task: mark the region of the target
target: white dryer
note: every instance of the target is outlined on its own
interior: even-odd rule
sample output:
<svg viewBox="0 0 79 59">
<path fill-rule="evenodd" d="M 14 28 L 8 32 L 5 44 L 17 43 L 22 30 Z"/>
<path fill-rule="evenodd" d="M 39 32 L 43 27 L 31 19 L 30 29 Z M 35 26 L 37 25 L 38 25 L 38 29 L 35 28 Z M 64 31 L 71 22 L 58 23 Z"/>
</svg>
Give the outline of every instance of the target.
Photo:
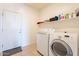
<svg viewBox="0 0 79 59">
<path fill-rule="evenodd" d="M 52 56 L 78 56 L 79 54 L 79 37 L 78 33 L 74 33 L 60 32 L 55 32 L 55 33 L 50 35 L 49 46 L 49 55 Z"/>
<path fill-rule="evenodd" d="M 41 55 L 48 56 L 48 44 L 49 38 L 49 34 L 48 34 L 44 32 L 39 32 L 37 35 L 37 50 Z"/>
<path fill-rule="evenodd" d="M 44 29 L 40 31 L 37 33 L 37 43 L 36 41 L 37 45 L 37 50 L 41 55 L 48 56 L 49 54 L 48 55 L 49 51 L 49 45 L 50 33 L 54 31 L 50 29 Z"/>
</svg>

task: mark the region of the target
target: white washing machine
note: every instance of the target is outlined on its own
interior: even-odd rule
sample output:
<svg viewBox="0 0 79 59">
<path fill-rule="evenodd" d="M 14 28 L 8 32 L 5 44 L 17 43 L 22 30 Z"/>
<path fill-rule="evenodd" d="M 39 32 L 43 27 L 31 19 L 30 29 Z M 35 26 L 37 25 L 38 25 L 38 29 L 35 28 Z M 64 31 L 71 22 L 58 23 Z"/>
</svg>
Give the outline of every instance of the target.
<svg viewBox="0 0 79 59">
<path fill-rule="evenodd" d="M 43 30 L 38 32 L 37 35 L 37 50 L 41 55 L 48 56 L 49 54 L 48 55 L 49 51 L 49 42 L 51 30 L 53 33 L 53 30 L 47 29 L 43 29 Z"/>
<path fill-rule="evenodd" d="M 79 54 L 79 37 L 78 33 L 74 33 L 64 32 L 55 32 L 55 33 L 50 35 L 49 46 L 49 56 L 78 56 Z"/>
</svg>

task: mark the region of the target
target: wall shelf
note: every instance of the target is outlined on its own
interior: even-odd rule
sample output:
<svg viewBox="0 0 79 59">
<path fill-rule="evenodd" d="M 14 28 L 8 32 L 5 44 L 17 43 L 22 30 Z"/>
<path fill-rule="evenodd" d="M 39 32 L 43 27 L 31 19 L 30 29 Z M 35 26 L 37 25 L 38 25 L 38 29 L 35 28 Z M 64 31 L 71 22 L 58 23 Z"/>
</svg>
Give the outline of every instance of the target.
<svg viewBox="0 0 79 59">
<path fill-rule="evenodd" d="M 52 21 L 48 20 L 37 22 L 37 24 L 48 23 L 54 22 L 52 23 L 56 22 L 54 23 L 61 22 L 72 21 L 79 20 L 79 17 L 75 17 L 77 18 L 73 18 L 62 20 Z"/>
</svg>

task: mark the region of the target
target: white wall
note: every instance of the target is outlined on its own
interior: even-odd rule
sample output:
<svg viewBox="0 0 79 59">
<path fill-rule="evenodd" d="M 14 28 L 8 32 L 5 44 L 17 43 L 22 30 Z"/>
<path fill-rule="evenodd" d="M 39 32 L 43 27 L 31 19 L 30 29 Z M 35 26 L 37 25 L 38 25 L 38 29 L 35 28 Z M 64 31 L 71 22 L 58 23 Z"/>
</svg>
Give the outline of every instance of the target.
<svg viewBox="0 0 79 59">
<path fill-rule="evenodd" d="M 35 36 L 38 29 L 37 25 L 36 24 L 38 16 L 38 12 L 24 4 L 0 4 L 0 9 L 1 9 L 5 10 L 3 9 L 7 10 L 20 13 L 22 17 L 22 46 L 26 46 L 35 42 L 36 37 Z"/>
<path fill-rule="evenodd" d="M 58 15 L 64 13 L 64 14 L 74 12 L 75 10 L 75 9 L 79 8 L 79 4 L 69 3 L 71 4 L 66 3 L 68 4 L 64 3 L 66 4 L 62 3 L 64 4 L 56 4 L 58 3 L 54 4 L 56 3 L 52 4 L 46 8 L 43 9 L 40 14 L 41 16 L 40 15 L 40 20 L 48 20 L 50 18 Z M 40 24 L 40 27 L 45 28 L 52 28 L 59 29 L 63 29 L 66 28 L 64 29 L 71 28 L 76 28 L 74 29 L 79 28 L 78 24 L 79 26 L 79 23 L 76 22 L 79 22 L 79 17 L 78 20 L 74 22 L 75 21 L 69 20 L 71 21 L 59 21 L 55 22 L 47 23 Z M 74 19 L 73 18 L 73 20 L 74 20 Z"/>
<path fill-rule="evenodd" d="M 41 12 L 41 14 L 40 18 L 44 20 L 49 19 L 51 17 L 53 17 L 60 14 L 65 13 L 63 14 L 68 13 L 74 12 L 73 11 L 77 8 L 79 8 L 79 4 L 75 3 L 76 4 L 72 3 L 68 4 L 69 3 L 57 3 L 59 4 L 55 3 L 57 4 L 54 3 L 50 5 L 46 8 L 44 8 Z"/>
</svg>

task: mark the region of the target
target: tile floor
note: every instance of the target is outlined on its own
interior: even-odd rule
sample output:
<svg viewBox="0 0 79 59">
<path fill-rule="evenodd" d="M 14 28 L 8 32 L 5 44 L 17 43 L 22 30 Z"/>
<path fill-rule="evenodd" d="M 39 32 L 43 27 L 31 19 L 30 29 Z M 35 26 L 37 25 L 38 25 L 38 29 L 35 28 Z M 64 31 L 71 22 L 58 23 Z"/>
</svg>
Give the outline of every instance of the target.
<svg viewBox="0 0 79 59">
<path fill-rule="evenodd" d="M 25 48 L 23 48 L 23 51 L 15 54 L 11 56 L 40 56 L 40 55 L 36 50 L 36 44 L 31 44 L 33 45 L 30 45 Z"/>
</svg>

